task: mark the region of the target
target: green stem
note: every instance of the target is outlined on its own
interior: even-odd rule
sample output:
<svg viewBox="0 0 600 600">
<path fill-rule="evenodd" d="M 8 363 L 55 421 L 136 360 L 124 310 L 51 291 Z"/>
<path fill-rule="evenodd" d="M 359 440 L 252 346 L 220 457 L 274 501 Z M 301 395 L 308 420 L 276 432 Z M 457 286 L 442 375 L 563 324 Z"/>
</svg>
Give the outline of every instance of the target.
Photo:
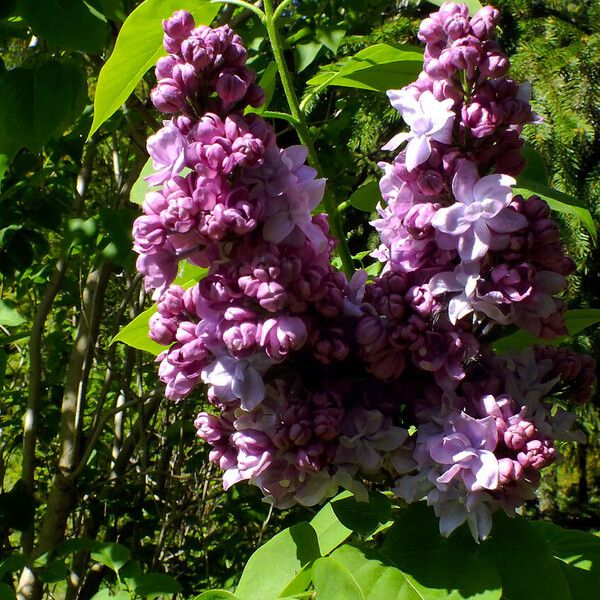
<svg viewBox="0 0 600 600">
<path fill-rule="evenodd" d="M 304 113 L 301 108 L 293 86 L 292 79 L 283 54 L 283 48 L 273 9 L 272 0 L 264 0 L 263 4 L 266 17 L 266 28 L 288 104 L 292 115 L 296 121 L 295 127 L 301 142 L 308 150 L 309 161 L 319 173 L 323 172 L 309 132 Z M 328 214 L 332 232 L 339 242 L 337 249 L 346 275 L 350 278 L 355 270 L 342 225 L 337 205 L 334 199 L 327 189 L 322 202 Z"/>
</svg>

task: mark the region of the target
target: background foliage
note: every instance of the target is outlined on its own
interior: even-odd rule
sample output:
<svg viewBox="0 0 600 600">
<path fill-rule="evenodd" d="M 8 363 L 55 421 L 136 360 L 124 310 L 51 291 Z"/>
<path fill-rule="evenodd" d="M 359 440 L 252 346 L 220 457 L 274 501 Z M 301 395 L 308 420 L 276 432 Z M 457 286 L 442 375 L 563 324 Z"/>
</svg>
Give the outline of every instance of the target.
<svg viewBox="0 0 600 600">
<path fill-rule="evenodd" d="M 160 20 L 183 5 L 208 23 L 219 7 L 194 0 L 147 0 L 126 23 L 138 41 L 119 64 L 115 39 L 138 2 L 125 0 L 50 0 L 41 5 L 33 0 L 9 0 L 0 6 L 0 377 L 2 386 L 0 464 L 0 598 L 12 598 L 26 560 L 37 576 L 21 578 L 23 598 L 79 598 L 191 596 L 211 587 L 232 588 L 253 550 L 264 540 L 289 525 L 314 518 L 308 511 L 272 514 L 248 486 L 224 492 L 202 444 L 194 440 L 193 417 L 203 405 L 202 396 L 179 406 L 163 402 L 152 355 L 111 341 L 122 326 L 144 310 L 147 304 L 133 265 L 130 231 L 141 193 L 136 183 L 146 162 L 145 137 L 158 126 L 147 96 L 154 78 L 151 69 L 160 47 Z M 371 260 L 362 253 L 372 234 L 367 222 L 377 199 L 379 148 L 400 126 L 399 117 L 381 92 L 392 81 L 367 72 L 352 75 L 348 58 L 377 44 L 419 44 L 415 36 L 419 20 L 432 8 L 424 2 L 380 0 L 296 0 L 285 13 L 286 52 L 333 195 L 341 206 L 352 252 L 368 267 Z M 545 117 L 544 125 L 526 131 L 527 140 L 544 161 L 531 160 L 529 169 L 591 210 L 597 226 L 600 219 L 600 5 L 593 0 L 497 0 L 503 12 L 502 43 L 512 56 L 512 76 L 533 81 L 535 109 Z M 376 580 L 390 578 L 420 597 L 402 571 L 411 572 L 412 545 L 405 551 L 393 528 L 379 545 L 378 520 L 361 532 L 351 506 L 319 529 L 327 515 L 290 531 L 306 538 L 307 555 L 299 566 L 319 557 L 311 575 L 320 598 L 335 598 L 338 589 L 377 599 Z M 598 403 L 581 409 L 590 444 L 565 447 L 566 462 L 551 469 L 538 500 L 527 507 L 529 514 L 584 529 L 599 529 L 600 475 L 598 468 Z M 579 264 L 567 298 L 571 307 L 600 307 L 599 250 L 578 218 L 561 215 L 569 251 Z M 274 94 L 269 110 L 285 111 L 285 102 L 276 81 L 265 30 L 249 12 L 228 5 L 216 17 L 238 29 L 251 51 L 251 64 Z M 377 46 L 398 87 L 414 78 L 409 62 L 385 46 Z M 102 78 L 125 92 L 92 110 L 93 95 Z M 574 337 L 577 347 L 598 356 L 599 334 L 592 329 Z M 296 142 L 295 133 L 285 121 L 276 121 L 282 145 Z M 561 569 L 573 579 L 582 577 L 566 554 Z M 324 571 L 339 574 L 338 586 L 331 592 Z M 374 535 L 379 550 L 366 550 L 358 543 Z M 551 525 L 540 524 L 539 534 L 551 539 Z M 352 545 L 335 550 L 352 532 Z M 451 555 L 461 540 L 454 539 L 446 549 Z M 454 597 L 463 597 L 459 581 Z M 357 575 L 348 583 L 347 570 Z M 401 569 L 390 572 L 389 561 Z M 268 598 L 259 588 L 256 598 Z M 191 276 L 181 273 L 181 284 Z"/>
</svg>

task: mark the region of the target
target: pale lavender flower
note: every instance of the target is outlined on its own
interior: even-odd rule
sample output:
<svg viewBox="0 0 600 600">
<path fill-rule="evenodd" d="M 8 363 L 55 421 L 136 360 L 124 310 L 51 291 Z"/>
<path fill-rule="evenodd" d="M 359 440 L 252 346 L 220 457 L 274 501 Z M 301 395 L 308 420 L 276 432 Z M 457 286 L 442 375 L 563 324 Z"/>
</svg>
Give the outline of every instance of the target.
<svg viewBox="0 0 600 600">
<path fill-rule="evenodd" d="M 401 90 L 389 90 L 387 94 L 393 107 L 399 111 L 412 130 L 408 133 L 401 133 L 394 136 L 382 149 L 387 150 L 395 150 L 402 143 L 408 140 L 406 151 L 406 167 L 410 172 L 428 159 L 431 154 L 431 139 L 448 145 L 451 141 L 452 131 L 455 115 L 452 110 L 453 102 L 450 98 L 439 102 L 431 91 L 424 91 L 417 100 L 411 93 L 407 93 L 405 88 Z"/>
<path fill-rule="evenodd" d="M 480 178 L 475 164 L 466 161 L 453 177 L 452 190 L 457 202 L 446 208 L 439 209 L 430 223 L 443 235 L 438 237 L 438 242 L 444 247 L 456 248 L 464 261 L 473 261 L 483 257 L 488 250 L 495 235 L 514 232 L 527 226 L 527 218 L 508 207 L 512 198 L 511 186 L 517 183 L 511 176 L 494 174 Z"/>
</svg>

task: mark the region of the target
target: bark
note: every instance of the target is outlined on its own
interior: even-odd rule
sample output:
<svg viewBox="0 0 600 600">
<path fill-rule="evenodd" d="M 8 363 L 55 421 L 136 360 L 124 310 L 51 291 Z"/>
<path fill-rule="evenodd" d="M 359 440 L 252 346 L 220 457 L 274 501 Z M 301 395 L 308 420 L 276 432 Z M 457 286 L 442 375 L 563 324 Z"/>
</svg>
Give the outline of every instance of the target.
<svg viewBox="0 0 600 600">
<path fill-rule="evenodd" d="M 68 517 L 74 505 L 76 496 L 75 483 L 72 473 L 77 463 L 77 441 L 79 436 L 78 425 L 80 424 L 79 413 L 83 408 L 86 391 L 86 371 L 89 367 L 85 360 L 89 355 L 89 349 L 94 347 L 97 337 L 105 292 L 112 269 L 111 263 L 103 262 L 100 266 L 89 274 L 83 292 L 82 312 L 79 322 L 78 333 L 71 354 L 62 402 L 59 436 L 59 456 L 58 467 L 49 491 L 46 509 L 37 543 L 32 554 L 33 559 L 56 548 L 64 536 Z M 27 567 L 22 572 L 17 592 L 18 600 L 42 600 L 42 583 L 31 568 Z"/>
</svg>

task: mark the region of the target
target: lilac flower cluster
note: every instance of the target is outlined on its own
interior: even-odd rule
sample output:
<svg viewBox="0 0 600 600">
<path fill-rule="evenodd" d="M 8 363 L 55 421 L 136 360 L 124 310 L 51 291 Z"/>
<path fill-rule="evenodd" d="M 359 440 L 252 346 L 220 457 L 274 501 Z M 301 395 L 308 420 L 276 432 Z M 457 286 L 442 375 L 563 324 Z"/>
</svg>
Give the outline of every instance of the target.
<svg viewBox="0 0 600 600">
<path fill-rule="evenodd" d="M 382 163 L 380 218 L 374 222 L 382 243 L 373 255 L 384 263 L 382 275 L 370 281 L 361 270 L 349 280 L 330 265 L 335 242 L 329 234 L 326 215 L 312 215 L 323 196 L 325 181 L 306 163 L 307 151 L 302 145 L 279 149 L 271 124 L 244 109 L 261 104 L 263 96 L 246 64 L 246 49 L 229 28 L 195 27 L 190 14 L 180 11 L 164 22 L 166 57 L 159 60 L 152 99 L 158 109 L 173 116 L 147 141 L 155 172 L 147 180 L 153 186 L 134 225 L 134 247 L 147 290 L 153 290 L 158 309 L 150 321 L 150 338 L 167 347 L 157 359 L 167 398 L 178 401 L 206 386 L 210 412 L 201 412 L 194 421 L 199 436 L 211 446 L 210 457 L 224 472 L 224 488 L 245 481 L 259 488 L 268 502 L 278 507 L 318 504 L 344 487 L 364 500 L 368 485 L 385 485 L 408 503 L 426 497 L 437 513 L 444 536 L 466 521 L 477 540 L 490 532 L 492 511 L 503 509 L 510 514 L 535 493 L 542 469 L 557 459 L 555 440 L 578 439 L 572 414 L 552 406 L 550 398 L 559 395 L 585 403 L 594 384 L 595 361 L 564 349 L 541 347 L 513 355 L 495 357 L 485 337 L 491 329 L 511 324 L 547 339 L 566 332 L 560 295 L 575 265 L 563 252 L 558 229 L 544 200 L 513 195 L 514 176 L 523 168 L 520 133 L 525 124 L 539 121 L 529 104 L 530 89 L 507 78 L 508 60 L 493 37 L 499 12 L 487 6 L 470 19 L 465 5 L 448 3 L 422 23 L 418 36 L 426 44 L 424 70 L 414 84 L 387 93 L 411 130 L 394 136 L 384 149 L 395 150 L 406 144 L 391 163 Z M 173 284 L 182 260 L 207 268 L 207 275 L 188 289 Z"/>
<path fill-rule="evenodd" d="M 150 338 L 168 347 L 158 358 L 160 379 L 166 384 L 165 397 L 178 402 L 204 383 L 215 414 L 201 412 L 195 421 L 199 436 L 213 446 L 210 456 L 224 471 L 224 487 L 245 480 L 258 487 L 275 506 L 285 507 L 298 502 L 311 505 L 335 494 L 340 484 L 365 498 L 366 490 L 357 474 L 362 470 L 377 474 L 384 467 L 395 475 L 409 433 L 392 422 L 392 412 L 370 407 L 348 379 L 335 375 L 353 356 L 355 314 L 362 314 L 358 298 L 365 283 L 360 275 L 351 284 L 330 265 L 334 246 L 325 215 L 311 215 L 323 196 L 325 180 L 316 178 L 316 171 L 305 165 L 308 150 L 301 146 L 279 149 L 272 127 L 258 115 L 244 114 L 244 108 L 261 103 L 262 91 L 254 85 L 254 74 L 245 67 L 246 53 L 240 39 L 227 27 L 195 27 L 191 15 L 181 10 L 164 22 L 166 57 L 159 60 L 152 100 L 160 111 L 175 114 L 147 143 L 154 170 L 147 183 L 161 187 L 148 193 L 143 204 L 144 215 L 134 222 L 134 249 L 139 255 L 136 268 L 145 276 L 146 290 L 153 290 L 158 309 L 150 320 Z M 187 290 L 173 283 L 181 260 L 208 267 L 208 275 Z"/>
</svg>

